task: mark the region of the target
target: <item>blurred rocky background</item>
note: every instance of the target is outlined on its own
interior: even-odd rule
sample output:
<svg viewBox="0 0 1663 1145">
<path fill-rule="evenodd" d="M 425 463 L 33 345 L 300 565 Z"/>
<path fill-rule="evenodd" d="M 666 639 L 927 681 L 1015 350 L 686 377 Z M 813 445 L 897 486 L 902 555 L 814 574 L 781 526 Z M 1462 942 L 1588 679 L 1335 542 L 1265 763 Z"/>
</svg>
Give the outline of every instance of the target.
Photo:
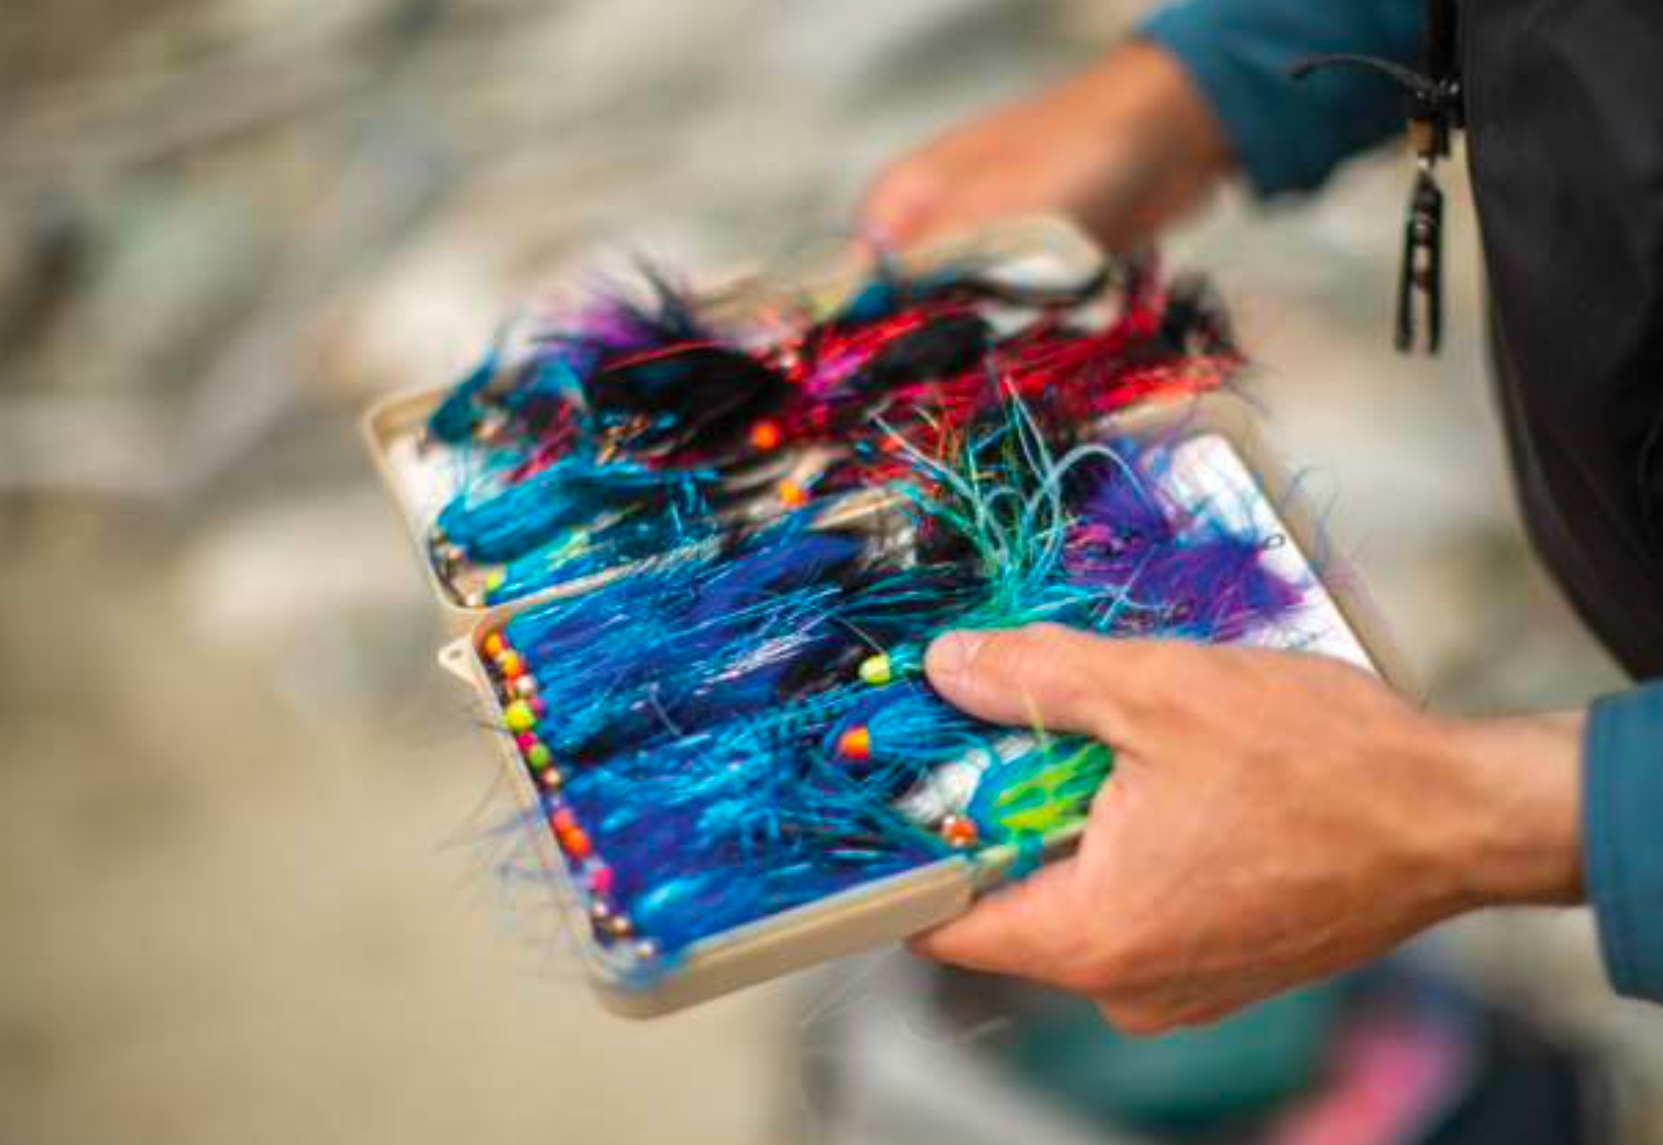
<svg viewBox="0 0 1663 1145">
<path fill-rule="evenodd" d="M 732 1145 L 799 1140 L 831 1125 L 793 1064 L 867 981 L 799 978 L 653 1025 L 603 1016 L 535 913 L 513 907 L 476 843 L 496 761 L 470 702 L 433 664 L 443 633 L 410 549 L 355 436 L 356 415 L 374 395 L 449 380 L 514 301 L 600 251 L 626 249 L 709 269 L 792 259 L 845 238 L 859 187 L 884 159 L 966 114 L 1082 64 L 1124 31 L 1143 5 L 1125 0 L 901 0 L 888 4 L 747 0 L 12 0 L 0 22 L 0 853 L 0 1142 L 581 1141 Z M 1452 337 L 1438 362 L 1398 359 L 1386 345 L 1405 160 L 1389 154 L 1348 169 L 1320 201 L 1272 210 L 1227 200 L 1173 241 L 1173 259 L 1216 272 L 1260 367 L 1254 385 L 1280 450 L 1306 466 L 1338 547 L 1367 575 L 1436 705 L 1469 711 L 1577 702 L 1617 681 L 1523 548 L 1484 385 L 1475 237 L 1464 196 L 1454 195 Z M 1427 957 L 1613 1065 L 1626 1109 L 1646 1111 L 1663 1073 L 1662 1018 L 1606 996 L 1585 917 L 1476 919 L 1428 942 Z"/>
</svg>

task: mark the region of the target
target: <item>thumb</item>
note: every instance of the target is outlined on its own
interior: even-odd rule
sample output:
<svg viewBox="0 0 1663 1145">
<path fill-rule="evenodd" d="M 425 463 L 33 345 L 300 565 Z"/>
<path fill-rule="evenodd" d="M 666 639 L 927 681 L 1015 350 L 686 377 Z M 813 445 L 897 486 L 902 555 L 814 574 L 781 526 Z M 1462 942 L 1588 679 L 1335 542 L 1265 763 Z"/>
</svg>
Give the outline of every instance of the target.
<svg viewBox="0 0 1663 1145">
<path fill-rule="evenodd" d="M 1111 742 L 1113 728 L 1122 722 L 1116 709 L 1114 682 L 1133 674 L 1142 651 L 1135 642 L 1111 640 L 1049 623 L 1017 629 L 950 632 L 934 640 L 927 652 L 924 665 L 930 682 L 947 701 L 972 715 L 997 723 L 1095 735 Z"/>
</svg>

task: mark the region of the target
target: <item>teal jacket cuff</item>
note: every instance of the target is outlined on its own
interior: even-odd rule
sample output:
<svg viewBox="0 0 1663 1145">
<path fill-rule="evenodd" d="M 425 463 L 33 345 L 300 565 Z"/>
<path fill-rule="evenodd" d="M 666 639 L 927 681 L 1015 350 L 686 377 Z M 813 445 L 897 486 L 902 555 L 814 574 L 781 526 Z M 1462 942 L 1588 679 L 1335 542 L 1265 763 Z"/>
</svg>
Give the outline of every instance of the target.
<svg viewBox="0 0 1663 1145">
<path fill-rule="evenodd" d="M 1630 692 L 1601 698 L 1591 708 L 1585 734 L 1582 818 L 1585 886 L 1596 917 L 1602 953 L 1612 985 L 1621 994 L 1663 1003 L 1663 681 Z"/>
<path fill-rule="evenodd" d="M 1423 0 L 1179 0 L 1157 11 L 1142 27 L 1140 35 L 1172 52 L 1211 104 L 1253 189 L 1262 196 L 1315 188 L 1343 160 L 1402 131 L 1407 107 L 1402 91 L 1381 76 L 1348 68 L 1324 70 L 1301 82 L 1287 74 L 1294 63 L 1312 55 L 1334 52 L 1364 53 L 1412 66 L 1419 61 L 1424 23 Z"/>
</svg>

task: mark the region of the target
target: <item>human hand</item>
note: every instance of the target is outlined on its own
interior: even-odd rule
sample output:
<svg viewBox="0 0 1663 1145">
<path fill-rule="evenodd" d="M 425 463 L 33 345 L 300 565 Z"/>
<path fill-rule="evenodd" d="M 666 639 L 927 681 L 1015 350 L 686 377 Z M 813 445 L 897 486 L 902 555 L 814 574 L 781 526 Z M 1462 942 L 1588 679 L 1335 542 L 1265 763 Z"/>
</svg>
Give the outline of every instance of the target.
<svg viewBox="0 0 1663 1145">
<path fill-rule="evenodd" d="M 860 212 L 866 236 L 887 246 L 904 246 L 1023 214 L 1054 213 L 1069 215 L 1109 249 L 1119 250 L 1142 242 L 1201 200 L 1231 165 L 1221 128 L 1206 102 L 1174 58 L 1155 45 L 1134 41 L 1115 51 L 1097 68 L 1030 98 L 960 126 L 890 165 L 871 184 Z"/>
<path fill-rule="evenodd" d="M 930 681 L 952 703 L 990 721 L 1089 734 L 1116 748 L 1115 771 L 1096 797 L 1079 852 L 981 900 L 969 913 L 913 941 L 915 952 L 972 969 L 1016 975 L 1089 996 L 1116 1027 L 1137 1034 L 1208 1022 L 1259 999 L 1371 959 L 1443 918 L 1488 904 L 1573 903 L 1581 898 L 1578 815 L 1580 714 L 1474 722 L 1425 715 L 1363 671 L 1324 657 L 1161 641 L 1111 640 L 1051 625 L 1009 631 L 949 634 L 933 643 L 925 662 Z"/>
</svg>

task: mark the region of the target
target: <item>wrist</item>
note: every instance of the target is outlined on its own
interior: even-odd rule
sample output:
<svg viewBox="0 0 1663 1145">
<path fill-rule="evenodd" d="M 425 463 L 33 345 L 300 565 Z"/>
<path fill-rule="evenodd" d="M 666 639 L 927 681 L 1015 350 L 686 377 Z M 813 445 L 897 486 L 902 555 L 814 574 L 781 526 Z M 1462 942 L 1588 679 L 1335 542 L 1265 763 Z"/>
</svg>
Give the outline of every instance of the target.
<svg viewBox="0 0 1663 1145">
<path fill-rule="evenodd" d="M 1573 905 L 1584 900 L 1581 848 L 1581 748 L 1584 714 L 1580 712 L 1450 722 L 1448 740 L 1449 764 L 1457 780 L 1457 797 L 1462 803 L 1459 838 L 1449 851 L 1451 883 L 1471 906 L 1520 905 Z"/>
<path fill-rule="evenodd" d="M 1165 46 L 1136 38 L 1123 46 L 1114 57 L 1120 68 L 1136 79 L 1122 85 L 1129 97 L 1120 109 L 1123 123 L 1146 139 L 1151 146 L 1163 146 L 1174 167 L 1192 182 L 1209 184 L 1219 182 L 1236 166 L 1225 129 L 1210 100 L 1179 61 Z"/>
<path fill-rule="evenodd" d="M 1104 200 L 1090 205 L 1086 215 L 1114 248 L 1134 244 L 1192 211 L 1233 171 L 1234 162 L 1223 127 L 1210 103 L 1175 57 L 1161 45 L 1135 38 L 1115 49 L 1103 62 L 1060 93 L 1090 127 L 1097 146 L 1112 154 L 1116 179 L 1103 189 Z"/>
</svg>

